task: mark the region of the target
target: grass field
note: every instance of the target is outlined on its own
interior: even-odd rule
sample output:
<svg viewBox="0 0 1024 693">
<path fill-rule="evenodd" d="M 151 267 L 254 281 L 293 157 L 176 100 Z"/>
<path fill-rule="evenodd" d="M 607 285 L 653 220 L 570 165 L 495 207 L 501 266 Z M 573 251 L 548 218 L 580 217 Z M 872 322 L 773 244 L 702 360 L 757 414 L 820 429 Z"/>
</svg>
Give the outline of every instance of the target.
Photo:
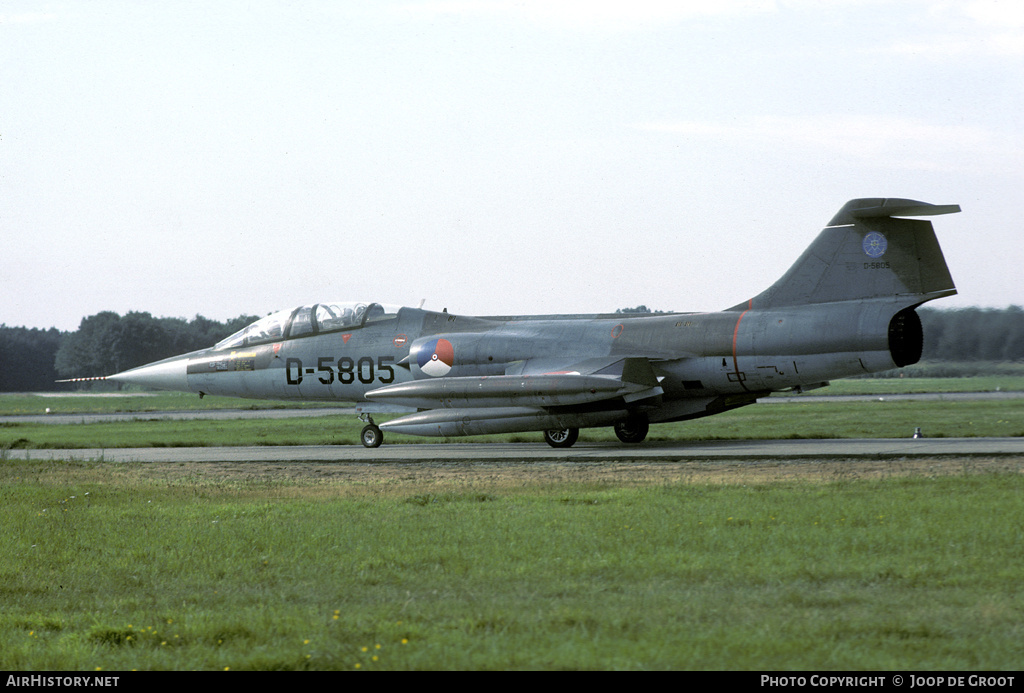
<svg viewBox="0 0 1024 693">
<path fill-rule="evenodd" d="M 631 669 L 969 670 L 1018 669 L 1024 655 L 1024 595 L 1021 591 L 1024 478 L 1019 471 L 985 474 L 967 464 L 952 477 L 924 473 L 858 480 L 843 478 L 756 483 L 683 480 L 646 482 L 632 476 L 551 483 L 521 469 L 509 474 L 433 477 L 408 470 L 360 477 L 360 481 L 258 477 L 233 482 L 200 473 L 162 477 L 142 465 L 0 462 L 0 492 L 6 521 L 0 527 L 0 670 L 259 669 Z"/>
<path fill-rule="evenodd" d="M 649 464 L 381 465 L 110 464 L 97 461 L 42 462 L 12 459 L 1 450 L 16 447 L 115 447 L 148 445 L 354 443 L 360 423 L 348 415 L 305 419 L 211 422 L 134 421 L 114 424 L 0 426 L 0 669 L 11 671 L 168 669 L 233 670 L 585 669 L 864 670 L 1016 670 L 1024 659 L 1024 553 L 1024 460 L 871 461 Z M 1024 401 L 826 403 L 811 401 L 749 407 L 707 419 L 652 428 L 652 438 L 908 437 L 916 425 L 932 436 L 1024 435 Z M 582 440 L 613 439 L 610 431 L 583 431 Z"/>
</svg>

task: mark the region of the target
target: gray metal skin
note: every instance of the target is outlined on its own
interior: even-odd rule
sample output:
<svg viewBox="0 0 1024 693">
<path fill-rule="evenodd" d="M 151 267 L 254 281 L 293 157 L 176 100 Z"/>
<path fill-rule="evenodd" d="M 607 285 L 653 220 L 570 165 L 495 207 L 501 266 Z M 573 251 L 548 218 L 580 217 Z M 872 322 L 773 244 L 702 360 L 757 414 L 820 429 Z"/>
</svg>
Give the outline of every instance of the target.
<svg viewBox="0 0 1024 693">
<path fill-rule="evenodd" d="M 106 377 L 114 381 L 206 394 L 287 400 L 354 401 L 367 424 L 361 441 L 370 448 L 380 444 L 386 431 L 427 436 L 452 436 L 542 430 L 551 446 L 571 446 L 580 428 L 613 425 L 621 441 L 642 442 L 650 424 L 691 419 L 746 406 L 775 391 L 812 389 L 835 379 L 901 367 L 919 361 L 922 343 L 921 322 L 913 309 L 925 302 L 957 293 L 930 222 L 902 218 L 958 212 L 957 205 L 937 206 L 905 199 L 867 198 L 848 201 L 784 276 L 761 294 L 719 313 L 702 313 L 471 317 L 404 307 L 388 312 L 376 307 L 366 311 L 360 323 L 337 331 L 290 336 L 291 322 L 277 336 L 254 339 L 263 342 L 197 351 Z M 369 414 L 394 411 L 405 415 L 376 427 Z"/>
</svg>

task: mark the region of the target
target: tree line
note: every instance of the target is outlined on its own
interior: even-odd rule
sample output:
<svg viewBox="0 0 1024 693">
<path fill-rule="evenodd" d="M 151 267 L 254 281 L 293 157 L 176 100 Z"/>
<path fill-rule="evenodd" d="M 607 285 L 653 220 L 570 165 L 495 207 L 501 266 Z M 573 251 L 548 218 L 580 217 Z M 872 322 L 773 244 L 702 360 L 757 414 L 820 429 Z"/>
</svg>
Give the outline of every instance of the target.
<svg viewBox="0 0 1024 693">
<path fill-rule="evenodd" d="M 945 310 L 923 308 L 918 310 L 922 323 L 924 335 L 924 346 L 922 360 L 937 361 L 1024 361 L 1024 309 L 1015 305 L 1004 309 L 992 309 L 972 308 Z"/>
<path fill-rule="evenodd" d="M 147 312 L 130 312 L 122 316 L 110 310 L 83 319 L 75 332 L 62 332 L 54 328 L 44 329 L 0 325 L 0 391 L 11 392 L 56 390 L 62 388 L 53 382 L 59 379 L 108 375 L 168 357 L 211 346 L 256 320 L 259 316 L 245 315 L 223 322 L 197 316 L 191 320 L 176 318 L 156 318 Z M 1024 307 L 1012 306 L 1007 308 L 919 309 L 925 338 L 922 362 L 968 362 L 981 361 L 1024 362 Z M 619 314 L 660 312 L 639 306 L 616 310 Z"/>
<path fill-rule="evenodd" d="M 99 376 L 112 374 L 175 355 L 209 347 L 256 320 L 259 316 L 243 315 L 221 323 L 198 315 L 190 321 L 179 318 L 156 318 L 147 312 L 130 312 L 123 316 L 111 311 L 105 311 L 82 319 L 77 331 L 69 332 L 0 325 L 0 392 L 75 389 L 55 384 L 58 379 Z"/>
</svg>

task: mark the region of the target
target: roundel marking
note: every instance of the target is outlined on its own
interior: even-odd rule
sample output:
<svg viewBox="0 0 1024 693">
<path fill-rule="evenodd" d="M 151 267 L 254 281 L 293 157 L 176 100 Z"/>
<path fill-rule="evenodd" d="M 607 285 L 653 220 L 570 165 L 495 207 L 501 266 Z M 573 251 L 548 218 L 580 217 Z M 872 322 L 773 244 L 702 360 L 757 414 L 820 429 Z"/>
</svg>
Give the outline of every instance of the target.
<svg viewBox="0 0 1024 693">
<path fill-rule="evenodd" d="M 435 377 L 446 375 L 452 368 L 454 361 L 454 347 L 447 339 L 440 338 L 426 343 L 419 350 L 417 356 L 417 362 L 422 372 L 430 376 Z"/>
<path fill-rule="evenodd" d="M 862 246 L 865 254 L 872 258 L 879 258 L 884 255 L 887 249 L 887 240 L 883 234 L 873 231 L 865 235 Z"/>
</svg>

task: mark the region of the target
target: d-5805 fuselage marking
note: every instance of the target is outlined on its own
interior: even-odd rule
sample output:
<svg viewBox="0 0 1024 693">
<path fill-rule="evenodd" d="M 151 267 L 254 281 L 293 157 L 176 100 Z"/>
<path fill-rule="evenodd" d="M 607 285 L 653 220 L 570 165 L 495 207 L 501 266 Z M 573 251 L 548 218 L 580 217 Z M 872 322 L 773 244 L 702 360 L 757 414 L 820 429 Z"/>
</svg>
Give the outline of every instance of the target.
<svg viewBox="0 0 1024 693">
<path fill-rule="evenodd" d="M 326 386 L 338 382 L 345 385 L 353 384 L 357 380 L 363 384 L 371 384 L 377 382 L 388 384 L 395 381 L 395 372 L 393 364 L 395 360 L 393 356 L 364 356 L 356 359 L 348 356 L 338 357 L 335 365 L 335 358 L 331 356 L 322 356 L 316 358 L 316 367 L 303 367 L 303 362 L 301 358 L 290 357 L 285 360 L 285 374 L 287 385 L 301 385 L 304 375 L 318 375 L 317 380 Z"/>
</svg>

